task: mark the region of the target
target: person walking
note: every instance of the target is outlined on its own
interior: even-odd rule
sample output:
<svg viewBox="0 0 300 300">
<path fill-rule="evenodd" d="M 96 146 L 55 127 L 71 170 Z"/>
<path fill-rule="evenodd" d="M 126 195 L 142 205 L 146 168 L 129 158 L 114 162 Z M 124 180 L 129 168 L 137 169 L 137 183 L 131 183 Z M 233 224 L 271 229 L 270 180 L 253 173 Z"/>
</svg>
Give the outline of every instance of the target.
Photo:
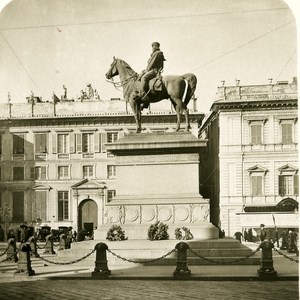
<svg viewBox="0 0 300 300">
<path fill-rule="evenodd" d="M 265 228 L 264 229 L 265 225 L 264 224 L 260 224 L 259 235 L 260 241 L 263 242 L 266 238 L 266 233 L 267 235 Z"/>
</svg>

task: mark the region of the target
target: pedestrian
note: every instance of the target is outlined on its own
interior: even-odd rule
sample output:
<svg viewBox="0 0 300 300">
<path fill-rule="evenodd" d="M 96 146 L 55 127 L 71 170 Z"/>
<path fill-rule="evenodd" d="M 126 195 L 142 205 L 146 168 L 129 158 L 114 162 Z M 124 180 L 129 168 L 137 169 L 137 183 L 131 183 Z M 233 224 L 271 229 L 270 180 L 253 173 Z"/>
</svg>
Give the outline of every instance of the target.
<svg viewBox="0 0 300 300">
<path fill-rule="evenodd" d="M 244 229 L 244 241 L 247 242 L 248 240 L 248 236 L 247 229 Z"/>
<path fill-rule="evenodd" d="M 77 241 L 77 233 L 78 232 L 74 231 L 73 236 L 73 241 L 77 242 L 75 241 Z"/>
<path fill-rule="evenodd" d="M 279 234 L 277 228 L 275 228 L 275 239 L 277 247 L 279 247 Z"/>
<path fill-rule="evenodd" d="M 73 235 L 72 231 L 72 227 L 69 227 L 67 232 L 66 241 L 66 249 L 70 249 L 71 247 L 72 239 Z"/>
<path fill-rule="evenodd" d="M 248 236 L 248 240 L 249 242 L 253 242 L 253 235 L 252 228 L 249 228 L 247 236 Z"/>
<path fill-rule="evenodd" d="M 280 250 L 284 250 L 287 249 L 288 245 L 288 231 L 286 230 L 284 230 L 281 235 L 281 243 Z"/>
<path fill-rule="evenodd" d="M 264 224 L 260 224 L 259 235 L 260 241 L 263 242 L 266 238 L 266 231 L 264 227 L 266 226 Z"/>
<path fill-rule="evenodd" d="M 241 232 L 238 231 L 237 233 L 236 231 L 234 235 L 237 240 L 239 240 L 240 244 L 242 241 L 242 236 L 243 236 Z"/>
</svg>

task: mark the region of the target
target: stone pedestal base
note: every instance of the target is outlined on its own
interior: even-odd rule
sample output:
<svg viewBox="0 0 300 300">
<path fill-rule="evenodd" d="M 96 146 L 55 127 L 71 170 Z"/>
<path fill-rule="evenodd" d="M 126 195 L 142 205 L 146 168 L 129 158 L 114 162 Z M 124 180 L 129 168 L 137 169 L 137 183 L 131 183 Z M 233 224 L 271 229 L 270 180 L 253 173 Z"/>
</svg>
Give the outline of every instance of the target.
<svg viewBox="0 0 300 300">
<path fill-rule="evenodd" d="M 217 228 L 210 223 L 194 224 L 182 224 L 178 223 L 176 224 L 168 224 L 169 228 L 168 230 L 169 238 L 174 241 L 175 237 L 175 229 L 179 227 L 186 227 L 190 230 L 194 237 L 194 239 L 200 240 L 211 239 L 218 239 L 219 233 Z M 148 236 L 147 234 L 149 228 L 152 223 L 150 224 L 140 224 L 136 225 L 132 224 L 133 225 L 127 224 L 119 224 L 125 232 L 125 236 L 130 240 L 147 240 Z M 113 224 L 107 224 L 98 229 L 94 230 L 94 240 L 106 240 L 107 233 L 110 228 Z"/>
</svg>

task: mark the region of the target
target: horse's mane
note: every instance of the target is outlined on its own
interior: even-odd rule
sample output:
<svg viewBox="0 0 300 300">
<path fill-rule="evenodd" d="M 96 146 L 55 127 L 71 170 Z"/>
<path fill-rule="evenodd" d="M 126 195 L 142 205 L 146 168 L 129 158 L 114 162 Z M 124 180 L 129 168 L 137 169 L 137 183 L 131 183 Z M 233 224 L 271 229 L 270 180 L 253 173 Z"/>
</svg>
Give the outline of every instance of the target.
<svg viewBox="0 0 300 300">
<path fill-rule="evenodd" d="M 125 67 L 127 71 L 130 76 L 138 76 L 138 73 L 133 70 L 129 65 L 128 63 L 123 60 L 118 58 L 119 62 L 123 64 Z"/>
</svg>

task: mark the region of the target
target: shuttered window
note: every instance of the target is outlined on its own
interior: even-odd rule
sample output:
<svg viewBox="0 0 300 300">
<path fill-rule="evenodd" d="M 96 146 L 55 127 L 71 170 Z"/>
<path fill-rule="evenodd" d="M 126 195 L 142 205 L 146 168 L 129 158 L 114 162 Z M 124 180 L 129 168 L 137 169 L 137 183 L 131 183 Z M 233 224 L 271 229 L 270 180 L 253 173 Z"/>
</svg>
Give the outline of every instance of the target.
<svg viewBox="0 0 300 300">
<path fill-rule="evenodd" d="M 37 166 L 37 168 L 36 166 L 34 170 L 35 172 L 35 177 L 34 175 L 35 180 L 46 180 L 46 166 Z"/>
<path fill-rule="evenodd" d="M 59 191 L 58 194 L 58 221 L 64 221 L 69 219 L 69 200 L 68 191 Z"/>
<path fill-rule="evenodd" d="M 24 134 L 14 134 L 13 137 L 13 154 L 24 154 Z"/>
<path fill-rule="evenodd" d="M 57 137 L 57 149 L 58 153 L 62 154 L 66 154 L 69 153 L 70 143 L 68 142 L 70 142 L 69 138 L 69 134 L 58 134 Z"/>
<path fill-rule="evenodd" d="M 298 175 L 279 175 L 279 195 L 283 196 L 288 195 L 298 195 Z"/>
<path fill-rule="evenodd" d="M 36 133 L 35 136 L 35 153 L 47 153 L 48 151 L 48 134 L 44 133 Z"/>
<path fill-rule="evenodd" d="M 40 218 L 43 221 L 47 220 L 47 191 L 36 191 L 35 195 L 36 197 L 36 208 L 35 206 L 36 219 Z"/>
<path fill-rule="evenodd" d="M 24 180 L 24 167 L 13 167 L 13 180 L 17 180 L 16 181 L 20 180 Z"/>
<path fill-rule="evenodd" d="M 251 144 L 256 145 L 262 144 L 262 124 L 257 124 L 253 123 L 252 125 L 251 123 Z"/>
<path fill-rule="evenodd" d="M 94 133 L 82 133 L 82 152 L 85 153 L 93 153 L 94 151 Z"/>
<path fill-rule="evenodd" d="M 108 165 L 107 168 L 108 179 L 115 179 L 116 177 L 116 166 L 114 165 Z"/>
<path fill-rule="evenodd" d="M 24 222 L 24 193 L 23 191 L 19 191 L 17 192 L 13 192 L 13 203 L 12 214 L 12 218 L 14 222 Z"/>
<path fill-rule="evenodd" d="M 263 195 L 263 176 L 259 175 L 253 175 L 255 176 L 251 176 L 251 195 L 254 196 L 259 196 Z"/>
<path fill-rule="evenodd" d="M 282 144 L 292 144 L 293 142 L 293 124 L 289 123 L 283 123 L 282 125 L 281 123 L 282 133 Z"/>
</svg>

